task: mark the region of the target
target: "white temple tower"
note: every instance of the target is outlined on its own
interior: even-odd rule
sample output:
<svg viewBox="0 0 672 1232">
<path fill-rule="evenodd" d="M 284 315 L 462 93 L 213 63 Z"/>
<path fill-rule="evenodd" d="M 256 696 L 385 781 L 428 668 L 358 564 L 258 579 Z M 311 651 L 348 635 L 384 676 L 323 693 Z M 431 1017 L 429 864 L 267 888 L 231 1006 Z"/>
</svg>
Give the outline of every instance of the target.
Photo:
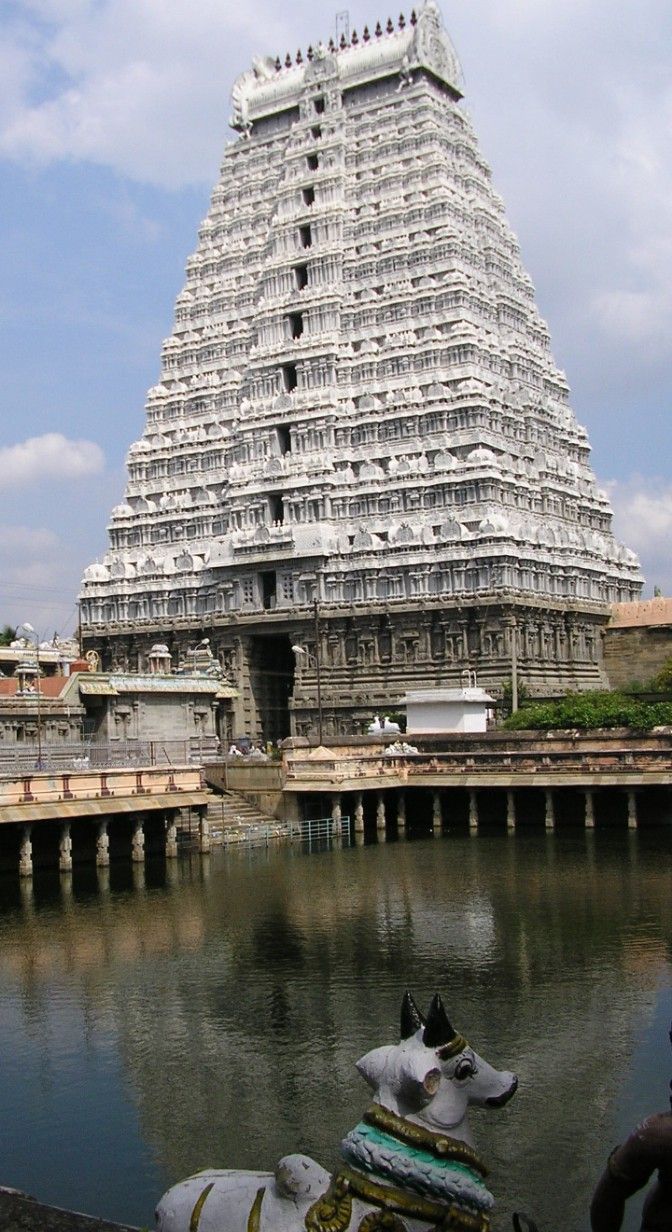
<svg viewBox="0 0 672 1232">
<path fill-rule="evenodd" d="M 108 663 L 142 668 L 156 638 L 167 643 L 176 662 L 205 635 L 240 690 L 235 732 L 276 737 L 316 729 L 318 665 L 324 730 L 353 731 L 375 712 L 395 710 L 406 688 L 459 683 L 463 670 L 476 668 L 480 684 L 495 690 L 510 680 L 515 638 L 518 674 L 531 693 L 543 694 L 603 684 L 600 633 L 610 603 L 637 598 L 641 587 L 637 558 L 612 538 L 610 506 L 589 465 L 589 445 L 569 406 L 566 380 L 554 363 L 529 277 L 463 107 L 460 67 L 436 5 L 429 0 L 416 16 L 326 48 L 321 44 L 285 63 L 262 58 L 234 84 L 232 126 L 240 135 L 228 148 L 163 352 L 160 380 L 149 392 L 145 433 L 129 450 L 125 500 L 113 510 L 105 559 L 86 569 L 81 592 L 82 635 Z"/>
</svg>

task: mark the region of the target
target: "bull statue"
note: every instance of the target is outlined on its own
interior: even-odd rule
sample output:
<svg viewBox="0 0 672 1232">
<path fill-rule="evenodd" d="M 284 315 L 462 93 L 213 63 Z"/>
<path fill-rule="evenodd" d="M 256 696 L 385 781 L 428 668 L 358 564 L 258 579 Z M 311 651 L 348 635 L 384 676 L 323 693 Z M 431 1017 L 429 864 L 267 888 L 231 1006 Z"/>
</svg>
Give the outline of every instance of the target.
<svg viewBox="0 0 672 1232">
<path fill-rule="evenodd" d="M 340 1144 L 344 1162 L 333 1176 L 307 1156 L 295 1154 L 282 1157 L 274 1172 L 206 1169 L 169 1189 L 156 1208 L 156 1232 L 429 1232 L 429 1228 L 453 1232 L 489 1232 L 493 1197 L 485 1184 L 486 1168 L 473 1146 L 468 1123 L 469 1105 L 497 1108 L 506 1104 L 518 1088 L 515 1074 L 497 1070 L 483 1060 L 451 1025 L 439 996 L 435 996 L 425 1019 L 408 991 L 401 1002 L 401 1043 L 376 1048 L 357 1061 L 357 1069 L 373 1091 L 373 1101 L 358 1124 Z"/>
</svg>

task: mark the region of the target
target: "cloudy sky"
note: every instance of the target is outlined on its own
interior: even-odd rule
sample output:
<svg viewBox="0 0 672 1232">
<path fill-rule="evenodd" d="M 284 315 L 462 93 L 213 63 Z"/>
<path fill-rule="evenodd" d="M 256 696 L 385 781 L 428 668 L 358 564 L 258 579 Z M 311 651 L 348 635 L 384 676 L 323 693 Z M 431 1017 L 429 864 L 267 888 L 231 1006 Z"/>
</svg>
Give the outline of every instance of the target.
<svg viewBox="0 0 672 1232">
<path fill-rule="evenodd" d="M 83 568 L 105 550 L 107 514 L 123 493 L 125 450 L 142 433 L 144 392 L 157 378 L 161 339 L 170 331 L 173 307 L 227 140 L 230 86 L 255 53 L 294 52 L 334 31 L 336 7 L 321 0 L 247 0 L 0 0 L 0 363 L 0 622 L 28 620 L 43 634 L 74 627 L 77 585 Z M 668 410 L 672 369 L 672 5 L 666 0 L 444 0 L 443 12 L 464 67 L 466 100 L 550 326 L 555 357 L 568 374 L 577 418 L 588 427 L 596 472 L 613 497 L 617 534 L 641 555 L 650 595 L 654 584 L 672 594 L 668 544 L 672 535 L 672 429 Z M 351 0 L 350 23 L 359 29 L 389 15 L 370 0 Z"/>
</svg>

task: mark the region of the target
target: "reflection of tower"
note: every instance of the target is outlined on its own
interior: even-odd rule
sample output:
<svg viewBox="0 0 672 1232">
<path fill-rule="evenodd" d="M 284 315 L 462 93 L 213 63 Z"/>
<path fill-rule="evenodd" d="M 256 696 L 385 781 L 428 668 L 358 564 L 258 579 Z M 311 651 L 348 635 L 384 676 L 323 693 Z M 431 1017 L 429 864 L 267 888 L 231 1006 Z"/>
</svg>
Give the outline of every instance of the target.
<svg viewBox="0 0 672 1232">
<path fill-rule="evenodd" d="M 600 683 L 600 630 L 610 601 L 635 597 L 641 589 L 636 559 L 612 539 L 610 507 L 590 468 L 586 432 L 576 422 L 512 234 L 460 100 L 463 86 L 455 53 L 432 0 L 413 19 L 359 33 L 342 30 L 332 47 L 315 46 L 292 63 L 261 59 L 234 84 L 232 123 L 240 138 L 228 148 L 164 351 L 160 382 L 149 392 L 145 433 L 129 450 L 127 494 L 112 513 L 109 553 L 85 573 L 81 605 L 85 640 L 109 659 L 123 636 L 142 660 L 153 642 L 168 635 L 179 658 L 193 637 L 206 631 L 220 661 L 238 644 L 239 729 L 280 735 L 290 722 L 299 733 L 317 726 L 317 680 L 306 671 L 296 683 L 290 644 L 306 640 L 314 597 L 320 605 L 325 654 L 321 657 L 324 710 L 341 726 L 392 706 L 407 687 L 458 681 L 462 669 L 476 667 L 486 689 L 510 679 L 512 648 L 502 629 L 516 630 L 518 671 L 530 693 Z"/>
</svg>

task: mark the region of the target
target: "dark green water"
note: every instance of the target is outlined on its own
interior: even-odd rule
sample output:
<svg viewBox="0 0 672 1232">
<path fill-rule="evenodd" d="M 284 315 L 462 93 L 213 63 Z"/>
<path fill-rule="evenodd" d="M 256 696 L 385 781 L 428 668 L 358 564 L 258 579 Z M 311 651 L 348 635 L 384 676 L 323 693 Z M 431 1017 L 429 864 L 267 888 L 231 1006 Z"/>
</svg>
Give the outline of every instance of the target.
<svg viewBox="0 0 672 1232">
<path fill-rule="evenodd" d="M 544 1231 L 587 1228 L 587 1200 L 609 1149 L 641 1114 L 667 1105 L 672 1060 L 666 1033 L 672 1013 L 670 950 L 672 935 L 672 853 L 669 829 L 650 832 L 458 837 L 309 853 L 297 849 L 224 853 L 146 869 L 142 881 L 121 866 L 99 883 L 94 871 L 36 880 L 32 893 L 7 877 L 0 884 L 0 1182 L 26 1189 L 41 1200 L 151 1226 L 155 1200 L 171 1182 L 205 1165 L 271 1168 L 281 1154 L 302 1149 L 331 1167 L 340 1137 L 358 1120 L 368 1095 L 352 1064 L 365 1050 L 396 1038 L 399 1000 L 407 985 L 423 1004 L 439 989 L 455 1023 L 489 1061 L 519 1073 L 520 1093 L 504 1111 L 473 1114 L 475 1137 L 489 1163 L 501 1229 L 516 1206 L 536 1216 Z"/>
</svg>

